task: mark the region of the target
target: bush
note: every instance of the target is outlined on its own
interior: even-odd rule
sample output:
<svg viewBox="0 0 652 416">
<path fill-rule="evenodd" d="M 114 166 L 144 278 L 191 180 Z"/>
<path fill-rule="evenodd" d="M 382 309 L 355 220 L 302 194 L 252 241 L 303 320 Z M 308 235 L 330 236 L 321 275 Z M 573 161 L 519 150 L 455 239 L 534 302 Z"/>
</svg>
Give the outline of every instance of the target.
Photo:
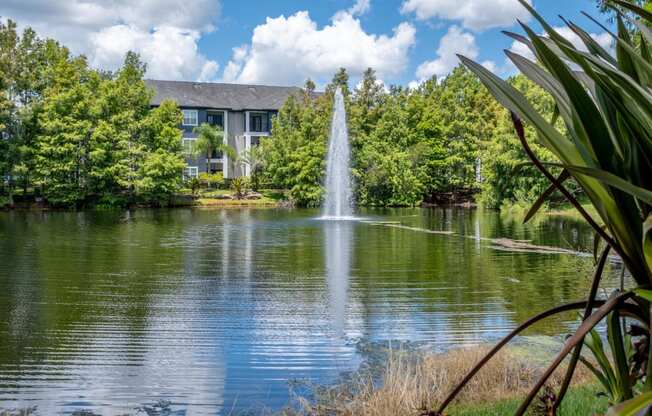
<svg viewBox="0 0 652 416">
<path fill-rule="evenodd" d="M 12 200 L 11 196 L 5 195 L 0 195 L 0 209 L 7 208 L 11 206 L 12 204 Z"/>
<path fill-rule="evenodd" d="M 203 172 L 199 174 L 199 180 L 201 188 L 206 189 L 220 189 L 224 184 L 224 178 L 222 172 L 214 173 L 209 173 Z"/>
<path fill-rule="evenodd" d="M 233 178 L 230 183 L 230 188 L 233 192 L 236 199 L 243 199 L 246 195 L 250 185 L 247 177 L 241 176 L 242 177 Z"/>
<path fill-rule="evenodd" d="M 201 181 L 197 178 L 191 178 L 186 181 L 187 188 L 191 188 L 190 189 L 193 195 L 197 195 L 198 192 L 201 187 Z"/>
</svg>

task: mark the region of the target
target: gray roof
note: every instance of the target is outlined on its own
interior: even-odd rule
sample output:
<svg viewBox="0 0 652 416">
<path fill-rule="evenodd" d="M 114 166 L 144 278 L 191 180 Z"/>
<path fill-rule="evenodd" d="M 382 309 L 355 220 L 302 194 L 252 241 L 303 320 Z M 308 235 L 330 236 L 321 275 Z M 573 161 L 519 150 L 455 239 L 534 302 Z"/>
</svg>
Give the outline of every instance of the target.
<svg viewBox="0 0 652 416">
<path fill-rule="evenodd" d="M 297 87 L 289 87 L 216 83 L 210 83 L 179 81 L 145 80 L 147 86 L 156 92 L 150 104 L 157 106 L 165 99 L 172 99 L 181 107 L 189 107 L 223 109 L 240 110 L 279 110 L 290 95 L 298 95 L 302 90 Z"/>
</svg>

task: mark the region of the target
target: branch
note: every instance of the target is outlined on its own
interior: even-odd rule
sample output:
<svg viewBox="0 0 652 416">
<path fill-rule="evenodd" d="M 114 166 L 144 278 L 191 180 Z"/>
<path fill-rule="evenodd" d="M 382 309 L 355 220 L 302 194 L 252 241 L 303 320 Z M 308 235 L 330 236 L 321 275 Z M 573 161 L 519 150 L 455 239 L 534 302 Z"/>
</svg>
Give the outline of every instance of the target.
<svg viewBox="0 0 652 416">
<path fill-rule="evenodd" d="M 535 165 L 544 175 L 548 180 L 556 186 L 559 190 L 578 211 L 589 224 L 603 239 L 610 246 L 620 255 L 623 260 L 627 262 L 628 257 L 624 255 L 616 243 L 594 220 L 574 197 L 543 165 L 536 156 L 530 147 L 526 139 L 523 124 L 517 115 L 511 111 L 511 117 L 517 134 L 526 153 Z"/>
<path fill-rule="evenodd" d="M 521 332 L 536 323 L 544 319 L 557 314 L 577 309 L 586 308 L 589 303 L 588 300 L 561 305 L 542 312 L 532 317 L 517 327 L 506 336 L 497 344 L 470 370 L 462 380 L 449 394 L 441 404 L 436 412 L 426 412 L 422 416 L 442 416 L 445 409 L 459 393 L 462 389 L 488 361 L 512 339 Z M 605 301 L 596 300 L 594 305 L 602 305 Z"/>
<path fill-rule="evenodd" d="M 572 349 L 576 347 L 578 343 L 583 342 L 584 336 L 594 328 L 607 314 L 616 309 L 626 300 L 634 295 L 634 292 L 630 291 L 629 292 L 621 293 L 613 297 L 607 301 L 595 312 L 586 320 L 585 319 L 576 331 L 566 342 L 564 346 L 542 376 L 531 390 L 516 412 L 514 416 L 522 416 L 525 412 L 540 389 Z"/>
</svg>

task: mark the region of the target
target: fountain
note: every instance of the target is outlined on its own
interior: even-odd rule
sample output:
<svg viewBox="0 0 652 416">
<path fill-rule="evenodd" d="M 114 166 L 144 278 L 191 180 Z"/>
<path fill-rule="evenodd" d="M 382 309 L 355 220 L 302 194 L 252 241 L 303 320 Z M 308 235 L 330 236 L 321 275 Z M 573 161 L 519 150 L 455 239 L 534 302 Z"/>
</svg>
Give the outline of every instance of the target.
<svg viewBox="0 0 652 416">
<path fill-rule="evenodd" d="M 338 86 L 334 96 L 333 114 L 327 159 L 326 190 L 326 196 L 321 219 L 333 219 L 340 220 L 353 218 L 352 195 L 350 173 L 350 150 L 343 94 Z"/>
</svg>

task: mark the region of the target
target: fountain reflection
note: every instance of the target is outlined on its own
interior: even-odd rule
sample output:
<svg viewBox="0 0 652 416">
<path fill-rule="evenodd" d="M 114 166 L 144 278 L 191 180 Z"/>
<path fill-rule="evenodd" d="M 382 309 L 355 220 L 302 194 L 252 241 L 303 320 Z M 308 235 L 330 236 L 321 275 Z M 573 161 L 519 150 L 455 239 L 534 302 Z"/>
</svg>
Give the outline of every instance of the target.
<svg viewBox="0 0 652 416">
<path fill-rule="evenodd" d="M 325 240 L 325 267 L 327 274 L 327 280 L 329 299 L 329 311 L 332 318 L 332 324 L 335 334 L 339 337 L 345 336 L 345 330 L 347 310 L 351 259 L 351 248 L 354 223 L 349 221 L 330 221 L 324 222 Z"/>
</svg>

